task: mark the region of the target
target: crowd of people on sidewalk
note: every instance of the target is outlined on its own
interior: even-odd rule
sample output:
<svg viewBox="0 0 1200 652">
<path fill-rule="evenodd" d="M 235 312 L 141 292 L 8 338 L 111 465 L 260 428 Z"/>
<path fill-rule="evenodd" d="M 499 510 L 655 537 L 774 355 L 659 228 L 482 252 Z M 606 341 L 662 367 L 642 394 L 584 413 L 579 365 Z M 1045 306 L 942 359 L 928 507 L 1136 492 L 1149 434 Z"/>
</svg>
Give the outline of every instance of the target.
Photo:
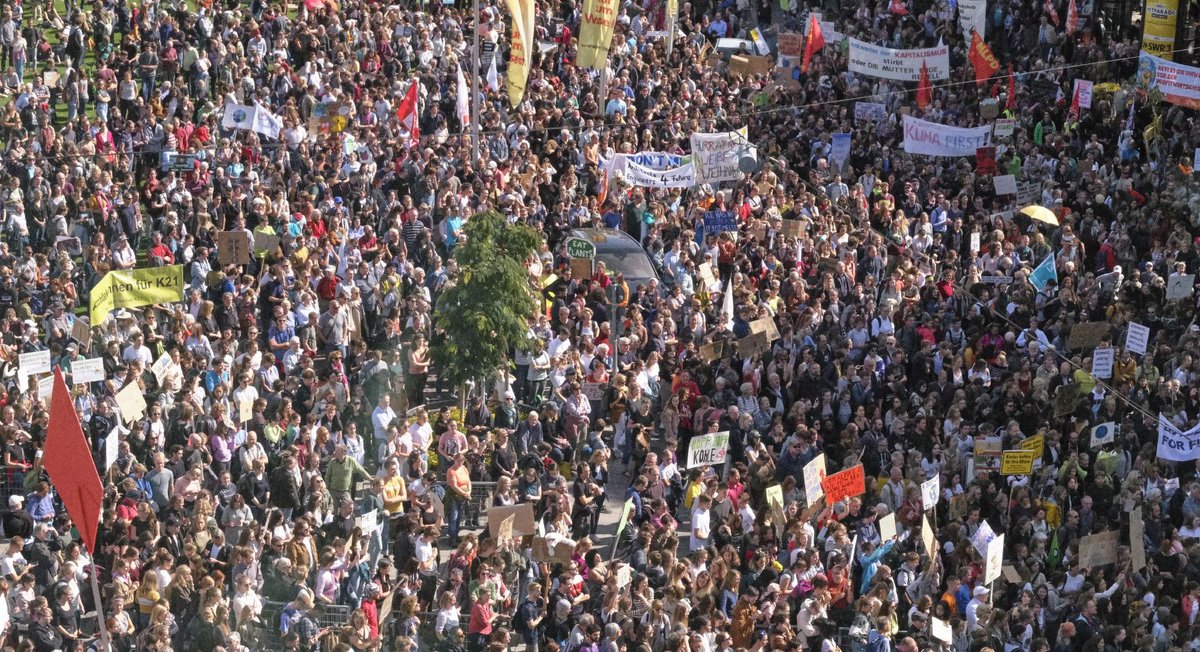
<svg viewBox="0 0 1200 652">
<path fill-rule="evenodd" d="M 305 0 L 301 3 L 30 0 L 0 9 L 0 141 L 0 429 L 8 509 L 0 517 L 0 650 L 243 651 L 256 650 L 647 652 L 1200 652 L 1200 466 L 1189 453 L 1161 456 L 1163 428 L 1185 439 L 1200 414 L 1200 323 L 1194 279 L 1200 265 L 1199 123 L 1193 109 L 1169 103 L 1139 75 L 1140 25 L 1096 0 L 992 0 L 976 32 L 1001 64 L 993 77 L 976 84 L 961 0 L 785 3 L 638 0 L 620 3 L 606 75 L 575 65 L 585 1 L 536 2 L 527 88 L 515 108 L 502 87 L 511 43 L 510 4 Z M 446 335 L 434 322 L 440 296 L 465 276 L 454 254 L 484 210 L 536 229 L 544 245 L 528 272 L 546 301 L 508 365 L 466 390 L 450 387 L 431 357 Z M 106 488 L 97 544 L 89 550 L 44 470 L 49 391 L 26 363 L 45 353 L 65 377 Z M 648 188 L 611 168 L 618 154 L 687 157 L 692 134 L 741 130 L 758 155 L 732 182 Z M 631 284 L 618 269 L 578 275 L 565 243 L 578 227 L 620 229 L 642 244 L 657 279 Z M 947 46 L 950 75 L 931 84 L 893 81 L 851 71 L 849 38 L 899 50 Z M 969 129 L 1011 119 L 1011 135 L 995 137 L 994 162 L 906 153 L 904 117 Z M 183 299 L 99 312 L 93 300 L 111 274 L 182 266 Z M 807 63 L 766 72 L 730 61 L 782 43 L 786 34 L 804 36 Z M 460 78 L 480 77 L 477 155 L 460 99 Z M 534 518 L 509 537 L 487 513 L 527 504 Z M 1009 175 L 1043 212 L 1031 220 L 995 182 Z M 719 464 L 691 464 L 697 439 L 720 443 Z M 1076 79 L 1093 82 L 1090 106 L 1079 106 Z M 882 106 L 882 114 L 858 115 L 856 102 Z M 733 216 L 715 231 L 705 216 Z M 402 113 L 415 88 L 415 116 Z"/>
</svg>

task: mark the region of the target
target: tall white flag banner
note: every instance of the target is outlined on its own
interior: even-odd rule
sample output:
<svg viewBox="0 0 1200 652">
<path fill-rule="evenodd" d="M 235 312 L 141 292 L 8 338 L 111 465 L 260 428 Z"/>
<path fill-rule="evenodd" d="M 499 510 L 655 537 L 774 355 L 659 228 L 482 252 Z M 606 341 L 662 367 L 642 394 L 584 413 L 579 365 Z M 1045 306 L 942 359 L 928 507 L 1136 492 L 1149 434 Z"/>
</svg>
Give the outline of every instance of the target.
<svg viewBox="0 0 1200 652">
<path fill-rule="evenodd" d="M 255 108 L 253 131 L 273 139 L 278 139 L 280 131 L 283 129 L 283 123 L 280 117 L 261 105 L 256 103 Z"/>
<path fill-rule="evenodd" d="M 978 148 L 988 146 L 991 141 L 991 125 L 972 128 L 961 128 L 927 121 L 904 114 L 903 121 L 904 139 L 903 143 L 904 151 L 911 154 L 944 157 L 974 156 Z"/>
<path fill-rule="evenodd" d="M 986 26 L 987 0 L 958 0 L 958 18 L 963 34 L 969 36 L 973 29 L 982 38 L 986 37 Z"/>
<path fill-rule="evenodd" d="M 1200 424 L 1185 433 L 1181 431 L 1168 421 L 1166 417 L 1160 413 L 1159 417 L 1158 432 L 1157 455 L 1158 459 L 1165 461 L 1185 462 L 1200 459 Z"/>
<path fill-rule="evenodd" d="M 693 133 L 691 137 L 692 158 L 695 168 L 697 184 L 716 183 L 727 181 L 736 181 L 742 179 L 742 173 L 739 169 L 739 161 L 744 155 L 757 160 L 757 149 L 747 140 L 748 130 L 744 127 L 734 132 L 702 133 Z"/>
<path fill-rule="evenodd" d="M 927 68 L 930 81 L 948 80 L 951 71 L 948 46 L 940 45 L 932 48 L 914 49 L 896 49 L 878 46 L 849 37 L 848 65 L 851 72 L 878 78 L 914 82 L 919 81 L 923 63 Z"/>
<path fill-rule="evenodd" d="M 465 127 L 470 123 L 470 108 L 471 92 L 464 75 L 461 66 L 459 66 L 457 72 L 456 107 L 456 115 L 461 125 Z"/>
</svg>

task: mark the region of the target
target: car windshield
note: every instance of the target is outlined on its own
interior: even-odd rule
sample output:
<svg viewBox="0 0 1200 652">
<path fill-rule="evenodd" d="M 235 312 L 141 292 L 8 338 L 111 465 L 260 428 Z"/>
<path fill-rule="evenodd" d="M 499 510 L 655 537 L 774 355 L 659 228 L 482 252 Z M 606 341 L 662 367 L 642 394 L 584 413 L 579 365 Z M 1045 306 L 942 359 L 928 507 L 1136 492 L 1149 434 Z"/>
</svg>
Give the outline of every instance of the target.
<svg viewBox="0 0 1200 652">
<path fill-rule="evenodd" d="M 604 262 L 609 270 L 622 272 L 626 278 L 648 278 L 656 275 L 647 256 L 642 251 L 630 250 L 628 251 L 604 252 L 598 252 L 597 256 L 598 260 Z"/>
</svg>

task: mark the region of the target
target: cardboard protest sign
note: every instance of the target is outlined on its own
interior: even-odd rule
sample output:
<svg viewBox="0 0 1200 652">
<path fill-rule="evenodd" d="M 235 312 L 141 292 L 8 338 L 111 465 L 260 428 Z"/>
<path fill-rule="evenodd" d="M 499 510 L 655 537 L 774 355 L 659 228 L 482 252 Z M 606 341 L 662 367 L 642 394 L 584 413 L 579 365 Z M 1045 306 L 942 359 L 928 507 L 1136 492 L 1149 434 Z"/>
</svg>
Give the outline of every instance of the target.
<svg viewBox="0 0 1200 652">
<path fill-rule="evenodd" d="M 250 240 L 246 231 L 222 231 L 218 232 L 217 245 L 219 261 L 221 265 L 239 265 L 249 263 L 251 259 Z"/>
<path fill-rule="evenodd" d="M 137 383 L 133 382 L 116 394 L 116 399 L 122 420 L 127 424 L 131 423 L 139 419 L 144 415 L 147 405 L 145 398 L 141 389 Z"/>
<path fill-rule="evenodd" d="M 1072 328 L 1068 341 L 1068 348 L 1074 350 L 1092 348 L 1096 347 L 1110 332 L 1110 326 L 1108 322 L 1099 321 L 1095 322 L 1086 322 L 1075 324 Z"/>
<path fill-rule="evenodd" d="M 533 505 L 528 502 L 510 506 L 490 506 L 487 511 L 487 517 L 490 535 L 494 538 L 498 538 L 501 524 L 510 516 L 514 517 L 511 529 L 511 536 L 521 536 L 537 534 Z"/>
<path fill-rule="evenodd" d="M 744 359 L 752 358 L 760 356 L 770 350 L 771 343 L 766 333 L 751 333 L 751 334 L 738 340 L 737 345 L 738 356 Z"/>
<path fill-rule="evenodd" d="M 513 527 L 515 519 L 515 514 L 509 513 L 500 524 L 496 536 L 497 546 L 502 547 L 513 540 Z"/>
<path fill-rule="evenodd" d="M 749 323 L 750 333 L 765 333 L 769 341 L 773 342 L 781 337 L 774 318 L 767 316 Z"/>
<path fill-rule="evenodd" d="M 720 360 L 728 355 L 732 353 L 733 346 L 731 342 L 727 340 L 719 340 L 702 345 L 699 350 L 699 355 L 701 359 L 707 362 L 714 362 Z"/>
<path fill-rule="evenodd" d="M 826 477 L 821 483 L 829 504 L 845 499 L 861 495 L 866 492 L 864 471 L 862 463 L 853 467 Z"/>
<path fill-rule="evenodd" d="M 1116 563 L 1119 544 L 1119 530 L 1110 530 L 1103 532 L 1082 537 L 1079 542 L 1079 558 L 1081 567 L 1088 569 L 1109 564 Z"/>
<path fill-rule="evenodd" d="M 922 524 L 921 537 L 923 545 L 928 555 L 932 558 L 936 556 L 937 552 L 937 545 L 934 532 L 931 526 L 927 515 L 922 515 Z"/>
<path fill-rule="evenodd" d="M 1146 552 L 1144 534 L 1144 523 L 1142 515 L 1142 509 L 1140 506 L 1133 509 L 1130 514 L 1129 531 L 1131 550 L 1130 558 L 1131 562 L 1131 571 L 1136 572 L 1146 567 Z"/>
<path fill-rule="evenodd" d="M 889 541 L 893 539 L 897 536 L 896 516 L 894 513 L 890 513 L 879 519 L 879 529 L 881 541 Z"/>
</svg>

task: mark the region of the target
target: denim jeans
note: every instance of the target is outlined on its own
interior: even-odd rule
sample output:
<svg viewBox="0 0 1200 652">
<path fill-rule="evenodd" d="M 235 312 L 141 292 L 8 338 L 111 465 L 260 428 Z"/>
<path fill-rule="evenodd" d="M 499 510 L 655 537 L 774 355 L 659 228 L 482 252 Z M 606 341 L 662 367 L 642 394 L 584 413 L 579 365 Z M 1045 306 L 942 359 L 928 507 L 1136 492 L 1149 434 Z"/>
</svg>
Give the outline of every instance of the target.
<svg viewBox="0 0 1200 652">
<path fill-rule="evenodd" d="M 444 502 L 449 538 L 452 545 L 457 545 L 459 532 L 464 509 L 466 505 L 464 500 L 460 497 L 456 495 L 452 496 L 448 493 Z"/>
</svg>

